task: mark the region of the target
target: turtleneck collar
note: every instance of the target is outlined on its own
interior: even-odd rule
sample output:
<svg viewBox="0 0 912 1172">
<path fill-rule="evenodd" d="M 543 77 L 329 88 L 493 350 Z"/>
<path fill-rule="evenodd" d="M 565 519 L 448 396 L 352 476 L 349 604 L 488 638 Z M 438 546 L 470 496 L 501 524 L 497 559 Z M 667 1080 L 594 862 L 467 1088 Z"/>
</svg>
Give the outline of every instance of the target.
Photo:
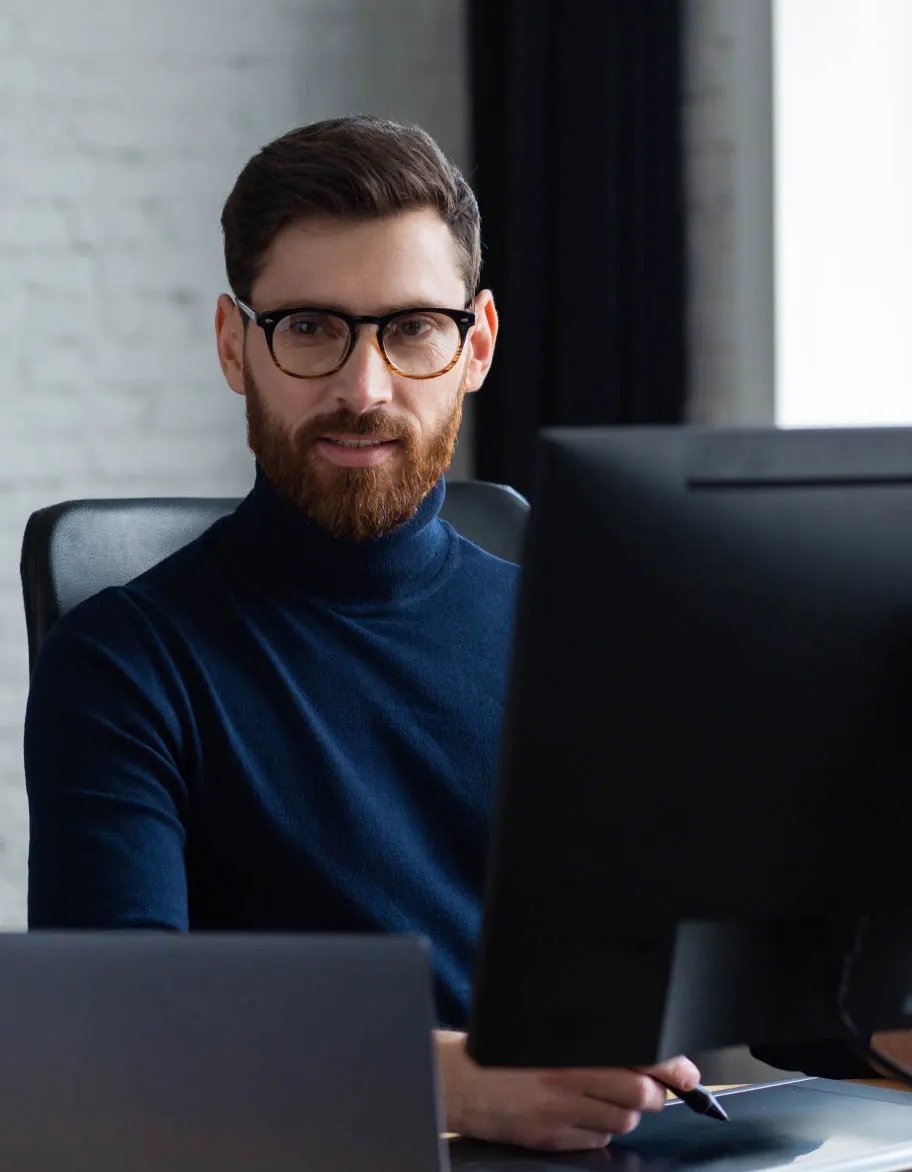
<svg viewBox="0 0 912 1172">
<path fill-rule="evenodd" d="M 438 517 L 445 495 L 445 483 L 442 478 L 420 505 L 414 517 L 385 536 L 360 542 L 336 537 L 313 522 L 280 495 L 257 462 L 254 488 L 233 514 L 230 524 L 241 545 L 242 571 L 273 586 L 300 590 L 338 607 L 369 608 L 404 600 L 428 589 L 443 572 L 456 550 L 451 531 Z"/>
</svg>

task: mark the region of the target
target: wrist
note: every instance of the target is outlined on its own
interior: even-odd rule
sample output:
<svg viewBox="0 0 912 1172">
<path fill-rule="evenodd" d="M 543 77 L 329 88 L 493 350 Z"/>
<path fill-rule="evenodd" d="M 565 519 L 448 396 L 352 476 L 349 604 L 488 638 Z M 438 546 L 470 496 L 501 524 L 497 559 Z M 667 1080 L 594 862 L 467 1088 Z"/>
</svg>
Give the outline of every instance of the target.
<svg viewBox="0 0 912 1172">
<path fill-rule="evenodd" d="M 465 1033 L 449 1030 L 434 1030 L 434 1038 L 438 1069 L 444 1112 L 444 1125 L 446 1132 L 466 1134 L 465 1116 L 466 1110 L 464 1080 L 461 1076 L 468 1060 L 465 1050 Z"/>
</svg>

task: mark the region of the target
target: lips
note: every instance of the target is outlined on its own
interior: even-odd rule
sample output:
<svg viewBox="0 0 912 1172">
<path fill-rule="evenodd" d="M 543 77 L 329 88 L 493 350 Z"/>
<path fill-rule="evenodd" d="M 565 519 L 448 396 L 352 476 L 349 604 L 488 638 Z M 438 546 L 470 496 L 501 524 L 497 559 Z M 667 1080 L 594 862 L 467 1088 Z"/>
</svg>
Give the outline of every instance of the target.
<svg viewBox="0 0 912 1172">
<path fill-rule="evenodd" d="M 399 441 L 372 437 L 339 437 L 323 436 L 318 439 L 316 447 L 330 463 L 344 467 L 371 467 L 386 461 L 396 450 Z"/>
</svg>

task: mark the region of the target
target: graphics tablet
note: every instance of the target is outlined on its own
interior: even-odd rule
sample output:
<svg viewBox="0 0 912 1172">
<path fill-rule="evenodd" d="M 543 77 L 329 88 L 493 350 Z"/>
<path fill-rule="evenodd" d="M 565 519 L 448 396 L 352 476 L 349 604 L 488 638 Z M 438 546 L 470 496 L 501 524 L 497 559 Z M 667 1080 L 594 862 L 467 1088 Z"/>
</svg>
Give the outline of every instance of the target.
<svg viewBox="0 0 912 1172">
<path fill-rule="evenodd" d="M 730 1117 L 727 1124 L 699 1117 L 675 1100 L 658 1114 L 645 1116 L 636 1131 L 613 1141 L 605 1150 L 570 1155 L 540 1154 L 459 1140 L 450 1143 L 451 1167 L 476 1172 L 498 1172 L 502 1169 L 530 1172 L 559 1172 L 564 1169 L 598 1169 L 625 1172 L 766 1172 L 776 1169 L 794 1169 L 798 1172 L 905 1172 L 912 1170 L 912 1093 L 814 1078 L 804 1078 L 724 1092 L 718 1095 Z"/>
</svg>

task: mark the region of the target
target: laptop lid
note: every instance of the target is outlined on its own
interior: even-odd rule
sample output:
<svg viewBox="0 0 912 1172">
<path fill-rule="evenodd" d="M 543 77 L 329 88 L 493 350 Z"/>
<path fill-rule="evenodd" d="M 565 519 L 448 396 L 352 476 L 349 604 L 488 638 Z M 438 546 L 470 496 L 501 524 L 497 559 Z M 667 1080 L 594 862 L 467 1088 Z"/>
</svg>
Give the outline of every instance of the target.
<svg viewBox="0 0 912 1172">
<path fill-rule="evenodd" d="M 431 1036 L 433 1021 L 429 965 L 425 944 L 418 938 L 176 934 L 151 932 L 63 933 L 0 934 L 0 1162 L 4 1167 L 77 1172 L 203 1172 L 300 1171 L 339 1172 L 436 1172 L 445 1166 Z"/>
</svg>

